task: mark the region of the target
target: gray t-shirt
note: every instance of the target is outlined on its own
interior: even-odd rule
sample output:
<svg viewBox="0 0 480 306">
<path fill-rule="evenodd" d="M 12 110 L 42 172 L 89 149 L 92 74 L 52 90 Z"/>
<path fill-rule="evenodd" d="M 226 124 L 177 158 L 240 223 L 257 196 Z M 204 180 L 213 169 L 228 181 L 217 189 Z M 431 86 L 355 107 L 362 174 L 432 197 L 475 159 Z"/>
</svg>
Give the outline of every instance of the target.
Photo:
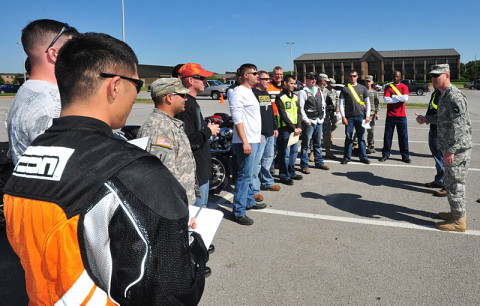
<svg viewBox="0 0 480 306">
<path fill-rule="evenodd" d="M 9 152 L 15 165 L 19 158 L 34 139 L 41 134 L 52 125 L 52 119 L 60 117 L 61 108 L 60 97 L 57 85 L 46 81 L 34 80 L 27 80 L 20 88 L 6 116 L 6 121 L 10 148 Z"/>
<path fill-rule="evenodd" d="M 365 107 L 357 102 L 349 87 L 345 86 L 342 90 L 340 94 L 340 99 L 345 99 L 344 109 L 345 107 L 345 117 L 359 116 L 363 116 L 365 113 Z M 352 86 L 356 92 L 358 96 L 361 101 L 365 102 L 369 96 L 366 87 L 360 84 Z"/>
</svg>

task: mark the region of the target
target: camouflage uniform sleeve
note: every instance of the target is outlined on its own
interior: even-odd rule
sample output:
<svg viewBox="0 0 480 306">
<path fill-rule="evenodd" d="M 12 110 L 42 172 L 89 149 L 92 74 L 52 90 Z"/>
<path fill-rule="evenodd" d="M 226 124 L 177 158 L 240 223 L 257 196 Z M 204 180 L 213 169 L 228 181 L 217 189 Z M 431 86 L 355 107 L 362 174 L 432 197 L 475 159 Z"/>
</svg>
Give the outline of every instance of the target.
<svg viewBox="0 0 480 306">
<path fill-rule="evenodd" d="M 378 113 L 380 109 L 380 102 L 378 96 L 378 94 L 379 93 L 375 92 L 374 101 L 374 107 L 375 111 L 374 112 L 375 114 L 379 114 Z"/>
<path fill-rule="evenodd" d="M 468 116 L 467 111 L 467 103 L 466 98 L 464 94 L 460 92 L 451 92 L 451 99 L 449 105 L 449 110 L 450 116 L 453 126 L 453 130 L 451 142 L 452 144 L 451 148 L 448 149 L 449 152 L 454 153 L 458 150 L 462 148 L 462 144 L 467 136 L 469 132 L 469 127 L 466 117 Z"/>
</svg>

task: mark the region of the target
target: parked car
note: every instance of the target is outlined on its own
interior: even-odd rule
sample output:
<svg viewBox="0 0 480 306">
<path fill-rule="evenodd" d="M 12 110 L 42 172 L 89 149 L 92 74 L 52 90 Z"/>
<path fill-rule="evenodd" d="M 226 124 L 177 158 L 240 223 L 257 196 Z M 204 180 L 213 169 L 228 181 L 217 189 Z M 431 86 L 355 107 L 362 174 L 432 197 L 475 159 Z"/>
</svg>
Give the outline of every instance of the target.
<svg viewBox="0 0 480 306">
<path fill-rule="evenodd" d="M 17 92 L 21 86 L 22 85 L 14 84 L 7 84 L 3 85 L 0 85 L 0 92 L 1 94 L 8 93 L 17 93 Z"/>
<path fill-rule="evenodd" d="M 204 91 L 200 93 L 198 93 L 198 96 L 209 96 L 213 99 L 220 99 L 220 95 L 222 94 L 226 99 L 226 92 L 230 85 L 227 85 L 217 80 L 207 80 Z"/>
<path fill-rule="evenodd" d="M 468 83 L 464 84 L 464 88 L 471 89 L 480 89 L 480 79 L 476 80 L 475 80 Z"/>
<path fill-rule="evenodd" d="M 236 81 L 234 80 L 226 80 L 225 86 L 226 85 L 230 86 L 234 84 L 235 84 Z"/>
<path fill-rule="evenodd" d="M 382 86 L 378 84 L 375 84 L 373 85 L 375 90 L 377 91 L 381 91 L 382 90 Z"/>
<path fill-rule="evenodd" d="M 429 92 L 429 84 L 418 84 L 414 82 L 416 81 L 409 79 L 408 79 L 401 80 L 401 84 L 402 83 L 408 87 L 410 93 L 415 92 L 416 92 L 417 95 L 423 95 L 425 91 L 426 92 Z"/>
</svg>

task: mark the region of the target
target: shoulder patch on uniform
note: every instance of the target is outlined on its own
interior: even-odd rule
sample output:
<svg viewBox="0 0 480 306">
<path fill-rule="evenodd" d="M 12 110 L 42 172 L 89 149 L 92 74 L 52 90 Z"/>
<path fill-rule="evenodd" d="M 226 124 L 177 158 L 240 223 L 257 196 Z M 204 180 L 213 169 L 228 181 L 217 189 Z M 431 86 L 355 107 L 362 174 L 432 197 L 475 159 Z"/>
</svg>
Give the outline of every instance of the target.
<svg viewBox="0 0 480 306">
<path fill-rule="evenodd" d="M 156 141 L 155 145 L 160 146 L 171 148 L 172 142 L 172 140 L 167 138 L 158 137 Z"/>
</svg>

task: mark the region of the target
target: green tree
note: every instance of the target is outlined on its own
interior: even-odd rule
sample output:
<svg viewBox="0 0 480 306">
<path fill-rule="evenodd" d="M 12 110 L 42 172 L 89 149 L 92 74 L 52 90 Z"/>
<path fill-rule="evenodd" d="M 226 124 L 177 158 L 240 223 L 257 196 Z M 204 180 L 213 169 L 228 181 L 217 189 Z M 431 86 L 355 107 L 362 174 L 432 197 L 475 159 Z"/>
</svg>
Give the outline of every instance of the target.
<svg viewBox="0 0 480 306">
<path fill-rule="evenodd" d="M 0 77 L 0 85 L 4 85 L 5 83 L 5 81 L 1 75 Z"/>
<path fill-rule="evenodd" d="M 23 84 L 24 82 L 24 74 L 18 73 L 20 74 L 16 74 L 12 83 L 15 84 Z"/>
<path fill-rule="evenodd" d="M 218 78 L 216 74 L 211 74 L 213 75 L 207 78 L 209 80 L 218 80 Z"/>
<path fill-rule="evenodd" d="M 465 64 L 461 63 L 460 67 L 461 71 L 461 77 L 467 80 L 472 80 L 479 79 L 480 77 L 480 60 L 476 60 L 478 61 L 471 61 Z"/>
</svg>

